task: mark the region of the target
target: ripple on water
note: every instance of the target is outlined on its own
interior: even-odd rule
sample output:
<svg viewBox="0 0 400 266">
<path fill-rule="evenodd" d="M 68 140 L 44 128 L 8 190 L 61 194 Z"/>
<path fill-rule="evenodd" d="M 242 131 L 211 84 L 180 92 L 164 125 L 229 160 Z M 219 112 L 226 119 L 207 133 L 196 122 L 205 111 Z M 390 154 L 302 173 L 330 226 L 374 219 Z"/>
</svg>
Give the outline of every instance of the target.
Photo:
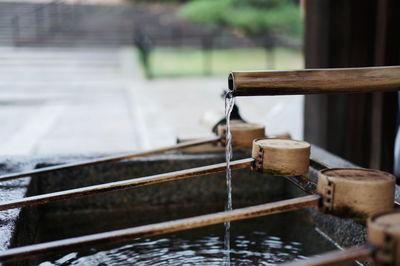
<svg viewBox="0 0 400 266">
<path fill-rule="evenodd" d="M 222 237 L 213 235 L 198 237 L 194 239 L 183 239 L 173 235 L 171 238 L 151 239 L 136 239 L 132 243 L 108 250 L 99 250 L 93 249 L 85 254 L 81 254 L 76 252 L 70 253 L 53 261 L 49 260 L 41 263 L 40 266 L 63 265 L 155 265 L 221 265 L 224 261 L 224 240 Z M 231 263 L 235 265 L 269 265 L 293 259 L 305 258 L 301 253 L 303 248 L 301 243 L 290 241 L 285 241 L 276 236 L 271 236 L 261 232 L 254 232 L 247 235 L 240 235 L 232 236 L 231 243 Z"/>
</svg>

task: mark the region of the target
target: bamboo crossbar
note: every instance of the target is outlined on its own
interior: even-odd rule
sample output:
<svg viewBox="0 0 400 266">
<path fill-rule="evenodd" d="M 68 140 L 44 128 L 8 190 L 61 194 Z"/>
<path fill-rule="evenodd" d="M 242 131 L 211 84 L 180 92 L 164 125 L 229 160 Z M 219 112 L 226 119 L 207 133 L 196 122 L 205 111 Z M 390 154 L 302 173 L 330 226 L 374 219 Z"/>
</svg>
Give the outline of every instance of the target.
<svg viewBox="0 0 400 266">
<path fill-rule="evenodd" d="M 125 154 L 105 157 L 73 163 L 64 164 L 60 165 L 45 167 L 29 171 L 17 173 L 13 173 L 0 176 L 0 182 L 29 176 L 34 176 L 59 170 L 69 169 L 92 165 L 103 163 L 116 161 L 126 159 L 151 155 L 169 151 L 181 149 L 196 146 L 205 144 L 216 143 L 220 141 L 221 137 L 212 137 L 205 139 L 199 140 L 181 143 L 174 145 L 157 149 L 142 152 Z"/>
<path fill-rule="evenodd" d="M 75 249 L 92 245 L 117 243 L 130 240 L 137 237 L 146 237 L 175 232 L 221 223 L 228 221 L 233 221 L 252 218 L 267 215 L 290 211 L 302 208 L 317 206 L 320 199 L 320 195 L 311 195 L 302 197 L 238 209 L 230 211 L 221 212 L 165 222 L 130 228 L 95 234 L 44 243 L 14 248 L 5 251 L 0 254 L 0 262 L 26 259 L 32 257 L 39 256 L 58 251 Z"/>
<path fill-rule="evenodd" d="M 302 190 L 308 194 L 315 194 L 316 192 L 316 186 L 317 184 L 311 180 L 311 179 L 306 176 L 302 175 L 303 176 L 285 176 L 285 178 Z"/>
<path fill-rule="evenodd" d="M 312 158 L 310 158 L 310 166 L 317 170 L 321 170 L 326 168 L 330 168 L 329 166 L 322 162 L 316 159 Z"/>
<path fill-rule="evenodd" d="M 46 203 L 54 201 L 63 200 L 112 191 L 129 189 L 130 188 L 165 182 L 170 181 L 174 181 L 188 178 L 202 175 L 206 175 L 226 171 L 226 162 L 217 164 L 194 168 L 156 175 L 137 178 L 91 186 L 84 187 L 73 189 L 50 193 L 28 197 L 11 201 L 3 202 L 0 203 L 0 210 L 15 208 L 18 208 Z M 232 161 L 230 165 L 232 170 L 246 168 L 250 168 L 254 159 L 249 158 L 240 160 Z"/>
<path fill-rule="evenodd" d="M 400 86 L 400 66 L 391 66 L 387 67 L 344 68 L 328 69 L 314 69 L 275 71 L 235 71 L 231 72 L 228 78 L 228 83 L 229 89 L 234 96 L 283 95 L 333 93 L 362 93 L 392 91 L 399 90 Z"/>
<path fill-rule="evenodd" d="M 333 265 L 337 265 L 343 263 L 350 262 L 359 259 L 364 259 L 372 256 L 374 249 L 371 245 L 366 244 L 366 245 L 359 246 L 346 249 L 328 252 L 314 257 L 310 257 L 309 259 L 299 260 L 294 261 L 290 263 L 285 263 L 279 265 L 283 266 L 318 266 Z"/>
</svg>

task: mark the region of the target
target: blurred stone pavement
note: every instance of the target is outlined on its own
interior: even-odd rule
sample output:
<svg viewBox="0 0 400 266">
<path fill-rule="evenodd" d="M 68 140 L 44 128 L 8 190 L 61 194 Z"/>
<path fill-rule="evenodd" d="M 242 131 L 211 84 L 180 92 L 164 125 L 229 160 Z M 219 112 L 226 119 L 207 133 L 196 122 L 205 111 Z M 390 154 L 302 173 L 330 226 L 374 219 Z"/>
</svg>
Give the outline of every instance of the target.
<svg viewBox="0 0 400 266">
<path fill-rule="evenodd" d="M 174 144 L 177 137 L 191 138 L 211 135 L 210 127 L 214 121 L 222 117 L 224 110 L 224 102 L 220 96 L 226 85 L 226 77 L 202 77 L 171 79 L 160 79 L 149 81 L 143 78 L 132 49 L 128 47 L 122 48 L 22 48 L 0 47 L 0 155 L 59 155 L 99 153 L 111 153 L 142 150 Z M 288 131 L 296 138 L 302 138 L 302 116 L 303 96 L 298 96 L 253 97 L 241 98 L 236 100 L 243 116 L 247 120 L 266 124 L 268 134 Z"/>
</svg>

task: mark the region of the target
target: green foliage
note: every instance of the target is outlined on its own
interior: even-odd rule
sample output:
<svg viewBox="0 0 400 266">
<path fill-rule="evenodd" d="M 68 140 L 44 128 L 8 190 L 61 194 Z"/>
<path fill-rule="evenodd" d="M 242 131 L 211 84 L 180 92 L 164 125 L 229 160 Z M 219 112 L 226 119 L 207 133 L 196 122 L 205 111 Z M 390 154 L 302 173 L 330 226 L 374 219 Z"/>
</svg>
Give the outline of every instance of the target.
<svg viewBox="0 0 400 266">
<path fill-rule="evenodd" d="M 183 17 L 193 22 L 203 23 L 211 25 L 223 25 L 231 27 L 242 32 L 247 35 L 252 36 L 273 32 L 278 33 L 283 33 L 294 36 L 299 36 L 301 33 L 301 18 L 298 6 L 291 0 L 192 0 L 182 6 L 180 13 Z"/>
<path fill-rule="evenodd" d="M 149 3 L 159 3 L 161 4 L 166 2 L 173 3 L 181 3 L 189 1 L 187 0 L 131 0 L 129 1 L 136 3 L 134 2 L 140 3 L 138 2 Z"/>
<path fill-rule="evenodd" d="M 267 61 L 270 56 L 263 48 L 243 48 L 221 49 L 215 49 L 206 52 L 211 52 L 211 57 L 205 58 L 205 51 L 200 48 L 178 47 L 157 47 L 151 52 L 149 60 L 151 67 L 151 72 L 154 78 L 166 78 L 192 76 L 201 76 L 208 70 L 212 75 L 225 76 L 230 71 L 235 69 L 239 70 L 262 70 L 266 68 Z M 296 69 L 303 68 L 303 59 L 301 51 L 285 48 L 278 48 L 268 53 L 275 53 L 276 58 L 280 58 L 275 63 L 275 69 Z M 210 65 L 204 61 L 209 59 L 211 60 Z"/>
</svg>

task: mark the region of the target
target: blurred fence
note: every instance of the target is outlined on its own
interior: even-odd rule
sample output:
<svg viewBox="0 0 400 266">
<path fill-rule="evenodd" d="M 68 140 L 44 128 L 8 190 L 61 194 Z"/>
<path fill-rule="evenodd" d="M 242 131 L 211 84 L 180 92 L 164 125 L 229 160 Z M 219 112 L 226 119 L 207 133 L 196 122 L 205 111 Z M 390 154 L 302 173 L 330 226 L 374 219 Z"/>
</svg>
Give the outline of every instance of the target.
<svg viewBox="0 0 400 266">
<path fill-rule="evenodd" d="M 42 4 L 38 4 L 30 10 L 14 15 L 11 20 L 11 23 L 13 43 L 16 46 L 38 44 L 42 43 L 43 41 L 53 37 L 60 32 L 69 30 L 69 31 L 73 30 L 74 22 L 80 14 L 81 9 L 77 8 L 77 4 L 66 4 L 60 1 L 53 1 L 53 2 Z"/>
<path fill-rule="evenodd" d="M 116 46 L 136 46 L 141 54 L 142 62 L 145 68 L 149 67 L 148 58 L 153 48 L 162 47 L 188 47 L 200 49 L 203 55 L 203 74 L 210 75 L 213 49 L 249 47 L 261 47 L 269 51 L 272 56 L 269 60 L 273 64 L 274 59 L 273 52 L 274 47 L 287 47 L 301 49 L 301 43 L 285 36 L 260 36 L 256 38 L 248 38 L 236 35 L 224 28 L 212 27 L 184 22 L 178 19 L 166 22 L 165 13 L 175 14 L 176 8 L 155 15 L 150 12 L 148 6 L 142 4 L 138 5 L 88 5 L 81 2 L 66 3 L 59 0 L 47 3 L 34 5 L 30 10 L 15 14 L 11 19 L 12 39 L 14 46 L 89 46 L 93 47 Z"/>
<path fill-rule="evenodd" d="M 263 36 L 251 39 L 235 35 L 221 28 L 211 28 L 206 26 L 179 21 L 165 22 L 162 14 L 154 15 L 142 5 L 110 6 L 86 5 L 81 2 L 66 3 L 59 0 L 43 4 L 36 4 L 31 10 L 16 14 L 11 18 L 11 23 L 13 43 L 17 46 L 26 45 L 70 45 L 77 40 L 93 40 L 87 44 L 99 46 L 114 45 L 133 45 L 135 32 L 138 28 L 151 39 L 154 46 L 221 47 L 221 48 L 259 46 L 280 46 L 299 47 L 300 43 L 281 36 L 277 37 Z M 58 42 L 54 38 L 59 37 Z M 168 12 L 173 13 L 173 10 Z"/>
</svg>

